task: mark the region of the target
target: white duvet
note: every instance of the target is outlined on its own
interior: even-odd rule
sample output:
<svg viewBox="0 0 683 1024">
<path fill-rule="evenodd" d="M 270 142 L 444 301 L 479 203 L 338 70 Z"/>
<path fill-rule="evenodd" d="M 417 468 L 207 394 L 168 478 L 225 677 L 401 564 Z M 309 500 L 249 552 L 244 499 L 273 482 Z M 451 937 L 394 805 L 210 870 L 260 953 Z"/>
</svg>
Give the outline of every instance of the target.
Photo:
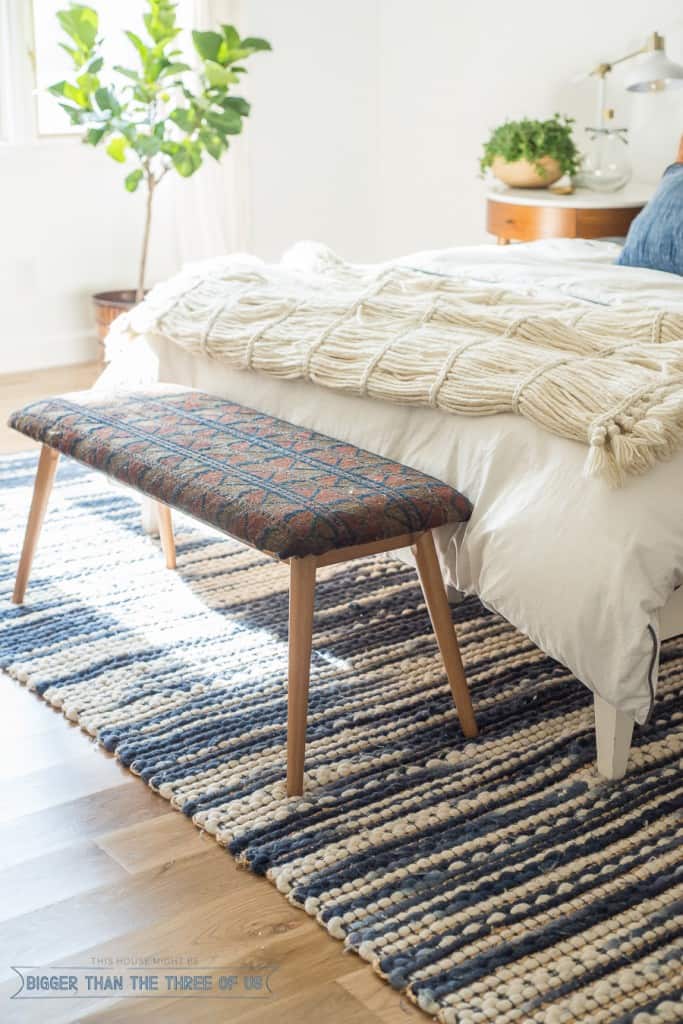
<svg viewBox="0 0 683 1024">
<path fill-rule="evenodd" d="M 601 480 L 583 478 L 584 446 L 549 434 L 518 416 L 503 415 L 474 418 L 347 395 L 300 381 L 284 381 L 230 368 L 207 357 L 190 355 L 160 335 L 150 334 L 116 354 L 104 378 L 108 384 L 152 377 L 210 391 L 356 444 L 425 471 L 459 488 L 474 502 L 474 512 L 468 525 L 442 531 L 440 545 L 445 574 L 450 584 L 467 593 L 475 593 L 608 702 L 644 721 L 649 711 L 656 674 L 661 611 L 683 579 L 683 453 L 613 491 Z M 683 280 L 674 275 L 612 265 L 619 248 L 611 243 L 561 240 L 506 247 L 482 246 L 423 253 L 398 261 L 423 270 L 559 292 L 587 302 L 608 306 L 637 301 L 644 305 L 683 310 Z"/>
</svg>

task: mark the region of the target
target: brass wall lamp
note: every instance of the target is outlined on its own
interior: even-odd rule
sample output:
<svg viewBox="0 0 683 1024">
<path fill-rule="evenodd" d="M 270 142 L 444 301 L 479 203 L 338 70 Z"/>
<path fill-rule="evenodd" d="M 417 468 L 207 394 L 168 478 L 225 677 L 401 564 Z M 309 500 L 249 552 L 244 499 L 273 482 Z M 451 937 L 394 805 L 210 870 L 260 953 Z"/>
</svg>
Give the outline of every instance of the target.
<svg viewBox="0 0 683 1024">
<path fill-rule="evenodd" d="M 683 65 L 672 61 L 666 56 L 664 36 L 654 31 L 641 48 L 615 60 L 598 64 L 588 75 L 598 78 L 599 85 L 598 104 L 598 128 L 605 128 L 605 79 L 616 65 L 633 60 L 634 64 L 627 75 L 624 85 L 626 89 L 632 92 L 642 92 L 659 91 L 669 87 L 683 87 Z"/>
</svg>

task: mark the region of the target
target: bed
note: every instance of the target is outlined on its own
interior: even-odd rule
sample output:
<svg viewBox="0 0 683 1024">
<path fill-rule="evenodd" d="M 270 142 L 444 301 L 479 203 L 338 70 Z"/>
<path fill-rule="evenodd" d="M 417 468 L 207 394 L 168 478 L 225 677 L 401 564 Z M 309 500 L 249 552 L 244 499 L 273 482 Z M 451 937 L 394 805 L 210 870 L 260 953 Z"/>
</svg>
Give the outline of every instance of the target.
<svg viewBox="0 0 683 1024">
<path fill-rule="evenodd" d="M 467 416 L 349 394 L 302 380 L 287 380 L 233 367 L 203 352 L 190 352 L 153 328 L 131 335 L 125 324 L 111 337 L 111 362 L 102 379 L 101 386 L 154 379 L 197 387 L 345 440 L 439 477 L 469 495 L 475 511 L 469 524 L 441 530 L 437 543 L 447 584 L 461 593 L 478 595 L 485 605 L 501 614 L 545 652 L 567 666 L 594 694 L 599 772 L 610 779 L 625 773 L 634 722 L 645 724 L 656 692 L 660 641 L 683 631 L 683 449 L 616 489 L 582 474 L 586 449 L 578 442 L 547 432 L 523 417 L 508 414 Z M 678 275 L 613 265 L 620 247 L 609 241 L 553 240 L 509 247 L 477 246 L 414 254 L 396 262 L 426 275 L 463 276 L 478 282 L 569 297 L 590 307 L 618 310 L 636 302 L 644 309 L 683 310 L 683 282 Z"/>
</svg>

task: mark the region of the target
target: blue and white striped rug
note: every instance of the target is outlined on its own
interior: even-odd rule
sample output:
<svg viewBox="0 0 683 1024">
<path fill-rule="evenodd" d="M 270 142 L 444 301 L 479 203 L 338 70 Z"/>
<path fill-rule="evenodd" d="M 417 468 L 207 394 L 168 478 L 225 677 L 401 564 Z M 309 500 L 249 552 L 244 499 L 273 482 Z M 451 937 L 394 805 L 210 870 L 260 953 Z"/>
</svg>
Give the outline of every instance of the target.
<svg viewBox="0 0 683 1024">
<path fill-rule="evenodd" d="M 11 607 L 9 597 L 32 484 L 34 457 L 0 459 L 0 665 L 117 753 L 121 761 L 258 873 L 366 960 L 393 985 L 446 1024 L 561 1022 L 638 1024 L 683 1020 L 682 970 L 683 880 L 681 763 L 683 640 L 669 641 L 663 650 L 660 695 L 649 727 L 636 733 L 630 771 L 622 784 L 604 784 L 596 777 L 590 695 L 569 674 L 498 617 L 470 599 L 454 611 L 481 731 L 476 742 L 461 737 L 414 572 L 394 562 L 380 559 L 322 572 L 316 614 L 305 797 L 285 799 L 287 576 L 285 568 L 193 524 L 178 524 L 178 573 L 165 571 L 158 543 L 141 534 L 137 506 L 126 493 L 68 462 L 62 464 L 24 608 Z"/>
</svg>

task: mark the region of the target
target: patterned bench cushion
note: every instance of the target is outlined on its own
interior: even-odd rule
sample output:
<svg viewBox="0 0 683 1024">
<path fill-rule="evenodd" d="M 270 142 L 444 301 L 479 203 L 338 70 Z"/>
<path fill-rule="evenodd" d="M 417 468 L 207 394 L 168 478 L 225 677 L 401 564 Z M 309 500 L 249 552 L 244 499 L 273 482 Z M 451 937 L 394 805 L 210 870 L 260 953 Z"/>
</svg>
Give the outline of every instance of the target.
<svg viewBox="0 0 683 1024">
<path fill-rule="evenodd" d="M 466 498 L 445 483 L 374 454 L 220 398 L 196 391 L 160 385 L 115 393 L 88 391 L 40 400 L 11 415 L 9 423 L 15 429 L 155 498 L 279 558 L 311 555 L 469 519 L 471 507 Z"/>
</svg>

